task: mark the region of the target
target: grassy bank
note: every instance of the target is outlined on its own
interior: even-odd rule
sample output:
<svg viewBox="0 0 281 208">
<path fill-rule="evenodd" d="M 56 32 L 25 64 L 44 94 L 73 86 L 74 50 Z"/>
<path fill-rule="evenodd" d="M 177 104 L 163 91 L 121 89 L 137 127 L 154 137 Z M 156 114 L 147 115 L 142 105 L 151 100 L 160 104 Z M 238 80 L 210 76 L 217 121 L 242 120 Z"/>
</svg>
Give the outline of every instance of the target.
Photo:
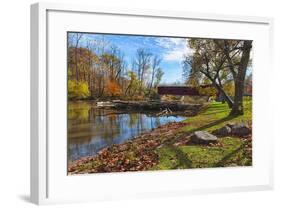
<svg viewBox="0 0 281 208">
<path fill-rule="evenodd" d="M 225 137 L 219 138 L 218 144 L 212 145 L 193 145 L 188 142 L 189 136 L 192 132 L 202 130 L 210 132 L 223 126 L 229 123 L 247 122 L 251 127 L 252 113 L 252 108 L 251 101 L 249 100 L 244 102 L 245 113 L 241 116 L 234 117 L 228 116 L 230 110 L 226 104 L 218 103 L 211 103 L 196 116 L 191 117 L 180 123 L 171 123 L 160 127 L 150 132 L 141 135 L 134 139 L 119 145 L 114 145 L 101 151 L 98 155 L 91 157 L 83 158 L 69 165 L 69 171 L 72 174 L 99 172 L 134 171 L 141 170 L 159 170 L 191 168 L 219 167 L 238 166 L 248 166 L 252 164 L 251 135 L 247 138 L 231 137 Z"/>
<path fill-rule="evenodd" d="M 230 110 L 227 105 L 228 104 L 223 104 L 219 102 L 214 102 L 208 105 L 206 109 L 198 115 L 194 117 L 189 118 L 185 121 L 186 125 L 182 130 L 188 132 L 192 132 L 200 130 L 205 130 L 210 131 L 221 127 L 228 123 L 235 122 L 245 122 L 251 125 L 252 119 L 252 101 L 248 99 L 244 101 L 244 115 L 236 116 L 228 116 L 230 112 Z"/>
<path fill-rule="evenodd" d="M 158 170 L 176 169 L 197 168 L 222 167 L 239 166 L 247 166 L 251 165 L 251 153 L 245 148 L 246 142 L 238 138 L 229 137 L 227 138 L 221 138 L 219 142 L 221 146 L 217 147 L 200 146 L 196 146 L 188 145 L 176 147 L 172 145 L 167 146 L 157 150 L 159 156 L 159 160 L 158 164 L 151 169 Z"/>
<path fill-rule="evenodd" d="M 248 166 L 252 164 L 251 138 L 225 137 L 221 137 L 219 142 L 220 146 L 216 146 L 184 145 L 177 146 L 173 145 L 168 145 L 156 150 L 159 157 L 159 163 L 152 169 L 178 169 L 191 168 L 214 167 L 237 166 Z M 202 130 L 210 132 L 223 126 L 229 123 L 237 123 L 241 122 L 248 123 L 251 127 L 252 117 L 252 102 L 250 100 L 244 102 L 244 115 L 233 117 L 235 116 L 228 116 L 230 111 L 227 104 L 217 103 L 212 103 L 202 112 L 197 116 L 189 118 L 184 122 L 186 125 L 178 131 L 190 134 L 196 131 Z"/>
</svg>

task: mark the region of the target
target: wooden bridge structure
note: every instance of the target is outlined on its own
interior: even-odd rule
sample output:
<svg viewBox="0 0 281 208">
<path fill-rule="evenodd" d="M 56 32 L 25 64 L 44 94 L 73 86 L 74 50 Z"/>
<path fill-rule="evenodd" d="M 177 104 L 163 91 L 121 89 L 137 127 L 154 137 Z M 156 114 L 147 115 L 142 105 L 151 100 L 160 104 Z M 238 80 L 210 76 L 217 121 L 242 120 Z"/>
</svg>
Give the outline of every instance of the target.
<svg viewBox="0 0 281 208">
<path fill-rule="evenodd" d="M 158 86 L 157 91 L 159 95 L 178 95 L 183 96 L 187 95 L 192 96 L 200 96 L 200 93 L 198 87 L 184 86 Z M 212 85 L 203 85 L 199 87 L 202 88 L 213 87 Z"/>
</svg>

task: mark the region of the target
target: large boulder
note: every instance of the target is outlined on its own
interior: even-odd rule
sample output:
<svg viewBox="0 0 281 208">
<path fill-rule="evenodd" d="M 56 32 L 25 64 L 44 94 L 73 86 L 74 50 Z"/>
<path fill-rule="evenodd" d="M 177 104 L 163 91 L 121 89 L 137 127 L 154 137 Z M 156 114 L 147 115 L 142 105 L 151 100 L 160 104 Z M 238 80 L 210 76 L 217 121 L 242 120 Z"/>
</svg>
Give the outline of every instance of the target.
<svg viewBox="0 0 281 208">
<path fill-rule="evenodd" d="M 231 127 L 227 125 L 225 126 L 224 126 L 220 128 L 213 131 L 212 133 L 218 136 L 227 136 L 231 135 L 232 131 Z"/>
<path fill-rule="evenodd" d="M 205 144 L 216 143 L 218 140 L 219 139 L 215 136 L 205 131 L 198 131 L 194 132 L 190 137 L 190 141 L 193 143 L 198 144 Z"/>
<path fill-rule="evenodd" d="M 231 134 L 235 136 L 249 136 L 247 135 L 251 134 L 251 129 L 248 127 L 249 126 L 243 123 L 238 123 L 236 124 L 228 124 L 228 125 L 231 129 Z"/>
</svg>

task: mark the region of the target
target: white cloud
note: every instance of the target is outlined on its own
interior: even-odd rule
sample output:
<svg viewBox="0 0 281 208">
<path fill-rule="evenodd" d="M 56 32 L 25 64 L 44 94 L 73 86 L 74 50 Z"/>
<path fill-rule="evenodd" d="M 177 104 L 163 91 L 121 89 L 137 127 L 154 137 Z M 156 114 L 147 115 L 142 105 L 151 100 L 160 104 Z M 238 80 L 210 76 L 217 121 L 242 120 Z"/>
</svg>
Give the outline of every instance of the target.
<svg viewBox="0 0 281 208">
<path fill-rule="evenodd" d="M 192 51 L 187 45 L 187 38 L 158 38 L 157 41 L 158 45 L 164 48 L 166 52 L 163 55 L 163 59 L 167 61 L 182 61 L 184 55 L 192 53 Z"/>
<path fill-rule="evenodd" d="M 168 61 L 175 61 L 182 60 L 184 56 L 184 54 L 187 54 L 187 52 L 186 48 L 174 48 L 174 49 L 169 51 L 168 53 L 164 54 L 164 57 L 163 58 Z"/>
</svg>

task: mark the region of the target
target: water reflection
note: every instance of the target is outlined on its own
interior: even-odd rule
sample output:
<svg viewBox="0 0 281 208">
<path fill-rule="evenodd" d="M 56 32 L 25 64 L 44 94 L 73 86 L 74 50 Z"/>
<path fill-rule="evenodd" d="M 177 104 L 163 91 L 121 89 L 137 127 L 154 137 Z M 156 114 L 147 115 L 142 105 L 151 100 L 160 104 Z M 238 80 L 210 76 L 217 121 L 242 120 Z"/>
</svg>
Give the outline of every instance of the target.
<svg viewBox="0 0 281 208">
<path fill-rule="evenodd" d="M 68 104 L 68 160 L 70 161 L 78 159 L 85 156 L 95 155 L 99 151 L 104 148 L 113 144 L 119 144 L 140 134 L 148 131 L 161 125 L 174 121 L 180 121 L 184 119 L 184 117 L 178 116 L 162 116 L 158 117 L 153 113 L 128 112 L 96 108 L 95 105 L 88 102 L 81 102 L 71 103 Z"/>
</svg>

